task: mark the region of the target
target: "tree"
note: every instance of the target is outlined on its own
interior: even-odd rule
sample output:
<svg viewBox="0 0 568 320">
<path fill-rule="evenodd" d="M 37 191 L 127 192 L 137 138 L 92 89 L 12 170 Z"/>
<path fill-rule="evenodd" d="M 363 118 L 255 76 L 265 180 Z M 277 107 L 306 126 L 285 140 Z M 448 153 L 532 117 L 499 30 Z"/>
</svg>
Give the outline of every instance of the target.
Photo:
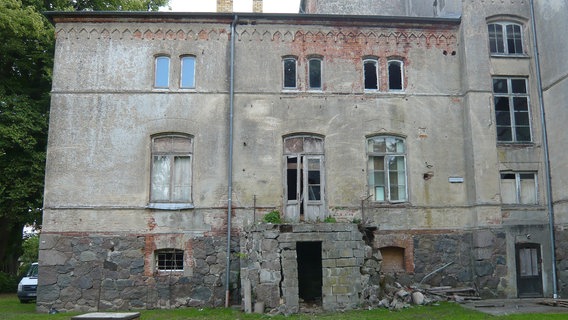
<svg viewBox="0 0 568 320">
<path fill-rule="evenodd" d="M 168 4 L 169 0 L 0 0 L 0 69 L 0 271 L 16 274 L 18 267 L 18 259 L 22 253 L 22 230 L 25 224 L 41 223 L 46 144 L 49 110 L 49 93 L 51 86 L 51 73 L 53 62 L 54 38 L 54 28 L 40 12 L 55 10 L 64 11 L 81 10 L 89 11 L 100 10 L 116 10 L 153 11 Z"/>
</svg>

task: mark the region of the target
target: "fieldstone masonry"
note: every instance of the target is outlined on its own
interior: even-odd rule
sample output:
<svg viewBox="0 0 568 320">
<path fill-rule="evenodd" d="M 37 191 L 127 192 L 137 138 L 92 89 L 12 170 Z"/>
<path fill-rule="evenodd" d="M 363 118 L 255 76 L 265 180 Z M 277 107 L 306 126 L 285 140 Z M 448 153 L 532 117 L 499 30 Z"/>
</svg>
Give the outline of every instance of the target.
<svg viewBox="0 0 568 320">
<path fill-rule="evenodd" d="M 322 306 L 324 310 L 332 311 L 356 308 L 362 304 L 362 291 L 366 297 L 377 297 L 380 265 L 380 253 L 364 243 L 362 234 L 358 229 L 357 225 L 345 223 L 320 223 L 318 224 L 261 224 L 250 227 L 241 237 L 241 280 L 243 285 L 250 280 L 253 302 L 263 302 L 267 309 L 276 309 L 283 313 L 293 313 L 299 311 L 298 265 L 296 248 L 299 242 L 321 242 L 322 253 Z"/>
<path fill-rule="evenodd" d="M 37 305 L 40 312 L 48 312 L 52 307 L 60 311 L 100 311 L 142 309 L 169 308 L 184 306 L 223 306 L 225 297 L 225 287 L 226 239 L 222 237 L 210 237 L 194 239 L 190 242 L 192 255 L 190 259 L 191 263 L 183 272 L 156 272 L 145 262 L 148 243 L 147 236 L 107 236 L 101 235 L 67 236 L 42 234 L 40 248 L 42 264 L 40 268 Z M 230 278 L 232 294 L 238 298 L 238 259 L 233 257 L 231 274 Z M 231 244 L 235 250 L 239 250 L 237 240 Z"/>
</svg>

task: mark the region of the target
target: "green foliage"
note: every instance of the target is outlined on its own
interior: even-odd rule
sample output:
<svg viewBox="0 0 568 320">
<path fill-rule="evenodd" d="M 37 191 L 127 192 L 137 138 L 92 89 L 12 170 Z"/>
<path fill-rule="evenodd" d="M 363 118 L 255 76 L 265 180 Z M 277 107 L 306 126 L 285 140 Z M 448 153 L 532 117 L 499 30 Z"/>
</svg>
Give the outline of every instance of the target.
<svg viewBox="0 0 568 320">
<path fill-rule="evenodd" d="M 0 167 L 0 246 L 0 271 L 16 274 L 18 267 L 18 258 L 22 252 L 22 229 L 25 224 L 41 223 L 44 182 L 45 152 L 47 144 L 47 134 L 54 46 L 54 28 L 41 12 L 57 10 L 66 11 L 77 10 L 112 10 L 155 11 L 161 6 L 168 5 L 169 0 L 0 0 Z"/>
<path fill-rule="evenodd" d="M 0 293 L 15 293 L 17 289 L 18 281 L 18 277 L 15 276 L 7 273 L 3 272 L 0 271 Z"/>
<path fill-rule="evenodd" d="M 279 211 L 275 210 L 272 211 L 264 216 L 263 219 L 264 222 L 269 223 L 278 224 L 282 223 L 282 222 Z"/>
<path fill-rule="evenodd" d="M 22 277 L 28 270 L 31 264 L 38 261 L 39 247 L 39 235 L 33 235 L 24 240 L 22 245 L 23 253 L 19 260 L 21 261 L 21 264 L 18 273 Z"/>
<path fill-rule="evenodd" d="M 325 218 L 324 221 L 326 223 L 335 223 L 338 221 L 333 217 L 329 216 Z"/>
<path fill-rule="evenodd" d="M 169 0 L 52 0 L 48 2 L 48 10 L 65 11 L 157 11 L 160 7 L 168 4 Z"/>
</svg>

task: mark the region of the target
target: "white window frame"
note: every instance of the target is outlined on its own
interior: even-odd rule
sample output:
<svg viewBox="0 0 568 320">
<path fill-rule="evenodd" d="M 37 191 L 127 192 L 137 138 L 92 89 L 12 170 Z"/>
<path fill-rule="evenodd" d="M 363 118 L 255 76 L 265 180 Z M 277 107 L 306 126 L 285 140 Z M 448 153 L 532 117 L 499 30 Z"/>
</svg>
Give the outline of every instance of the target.
<svg viewBox="0 0 568 320">
<path fill-rule="evenodd" d="M 380 90 L 379 66 L 379 62 L 378 59 L 374 58 L 365 58 L 367 59 L 363 59 L 363 87 L 365 92 L 375 92 Z M 366 64 L 368 64 L 369 63 L 373 63 L 374 65 L 375 74 L 376 88 L 367 88 L 366 83 L 367 83 Z"/>
<path fill-rule="evenodd" d="M 323 58 L 318 56 L 314 56 L 316 57 L 312 57 L 308 58 L 307 69 L 308 69 L 307 76 L 308 80 L 307 82 L 307 86 L 309 91 L 322 91 L 323 89 Z M 311 74 L 311 62 L 313 61 L 319 61 L 319 87 L 312 87 L 311 84 L 312 77 Z"/>
<path fill-rule="evenodd" d="M 368 137 L 366 141 L 367 159 L 367 166 L 369 191 L 372 201 L 384 203 L 403 203 L 409 201 L 408 186 L 408 172 L 406 158 L 406 152 L 407 148 L 405 139 L 398 136 L 380 135 L 378 136 Z M 404 197 L 392 200 L 390 176 L 389 160 L 394 158 L 402 158 L 404 174 Z M 401 141 L 403 147 L 403 151 L 389 152 L 390 151 L 381 152 L 371 151 L 372 141 L 376 139 L 380 139 L 389 140 Z M 375 173 L 380 171 L 384 171 L 382 197 L 379 196 L 377 189 L 380 185 L 375 182 Z M 377 157 L 382 158 L 383 164 L 383 170 L 376 170 L 372 164 Z"/>
<path fill-rule="evenodd" d="M 387 63 L 387 74 L 388 76 L 387 81 L 388 91 L 393 92 L 402 92 L 405 90 L 404 83 L 404 63 L 402 60 L 398 59 L 389 59 Z M 400 88 L 391 88 L 391 74 L 390 70 L 391 64 L 396 64 L 394 63 L 398 64 L 400 76 Z"/>
<path fill-rule="evenodd" d="M 151 164 L 150 187 L 150 203 L 149 208 L 171 210 L 188 209 L 193 208 L 192 201 L 192 194 L 193 188 L 192 184 L 193 140 L 191 136 L 183 134 L 164 134 L 152 137 Z M 167 199 L 161 198 L 157 195 L 157 189 L 159 186 L 155 170 L 155 163 L 157 157 L 165 158 L 169 165 L 169 169 L 168 174 L 169 180 L 166 191 Z M 181 178 L 188 184 L 180 187 L 182 188 L 186 187 L 190 189 L 187 191 L 188 199 L 175 199 L 177 185 L 176 187 L 176 174 L 179 167 L 177 167 L 175 161 L 182 158 L 188 159 L 189 163 L 186 164 L 187 176 Z M 186 140 L 188 145 L 184 151 L 174 150 L 173 144 L 170 149 L 164 150 L 156 150 L 156 140 L 161 139 L 172 139 L 172 145 L 175 138 L 176 139 Z"/>
<path fill-rule="evenodd" d="M 524 38 L 523 25 L 519 23 L 502 21 L 488 23 L 487 28 L 488 32 L 489 48 L 490 54 L 496 56 L 502 55 L 511 56 L 521 56 L 525 55 L 525 47 L 524 49 L 525 42 Z M 521 42 L 520 47 L 521 52 L 509 53 L 508 35 L 507 26 L 513 26 L 519 28 Z M 502 41 L 498 42 L 499 39 L 492 38 L 489 30 L 492 25 L 498 25 L 502 27 L 501 34 L 501 40 Z M 495 41 L 496 43 L 496 51 L 492 51 L 491 44 Z M 503 47 L 503 52 L 499 52 L 498 49 L 500 43 Z"/>
<path fill-rule="evenodd" d="M 196 67 L 197 69 L 196 62 L 196 57 L 192 55 L 185 55 L 180 57 L 180 84 L 179 84 L 181 89 L 195 89 L 196 87 Z M 184 85 L 184 80 L 188 75 L 184 73 L 184 65 L 186 60 L 192 60 L 193 62 L 193 67 L 192 74 L 189 75 L 192 85 L 188 86 Z"/>
<path fill-rule="evenodd" d="M 282 68 L 283 72 L 282 77 L 282 86 L 284 90 L 297 90 L 298 88 L 298 80 L 297 75 L 298 69 L 297 58 L 290 56 L 286 56 L 288 57 L 283 57 L 282 62 Z M 287 74 L 286 63 L 288 61 L 293 61 L 294 65 L 294 86 L 286 86 L 286 78 Z"/>
<path fill-rule="evenodd" d="M 504 175 L 514 175 L 515 179 L 515 188 L 514 192 L 515 194 L 515 198 L 514 202 L 505 202 L 502 196 L 502 203 L 506 205 L 538 205 L 539 202 L 537 173 L 533 171 L 501 171 L 500 174 L 500 184 L 501 188 L 505 188 L 504 179 Z M 527 202 L 523 202 L 523 182 L 531 180 L 534 182 L 534 201 Z M 531 175 L 533 179 L 524 179 L 521 176 L 524 175 Z M 512 180 L 511 178 L 506 180 Z M 501 192 L 503 193 L 503 189 Z"/>
<path fill-rule="evenodd" d="M 171 58 L 166 55 L 157 55 L 154 59 L 154 88 L 159 89 L 169 89 L 169 80 L 171 72 Z M 165 76 L 166 84 L 159 83 L 159 81 Z M 162 66 L 160 61 L 167 61 L 167 66 Z"/>
</svg>

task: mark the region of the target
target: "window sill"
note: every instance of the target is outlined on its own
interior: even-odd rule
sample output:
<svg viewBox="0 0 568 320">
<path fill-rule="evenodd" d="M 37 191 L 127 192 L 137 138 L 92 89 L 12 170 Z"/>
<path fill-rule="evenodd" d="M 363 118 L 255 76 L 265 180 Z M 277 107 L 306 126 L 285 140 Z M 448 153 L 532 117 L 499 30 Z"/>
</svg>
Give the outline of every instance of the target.
<svg viewBox="0 0 568 320">
<path fill-rule="evenodd" d="M 408 202 L 387 202 L 371 201 L 369 205 L 370 207 L 377 208 L 403 208 L 410 207 L 410 203 Z"/>
<path fill-rule="evenodd" d="M 147 209 L 164 210 L 179 210 L 190 209 L 194 209 L 194 205 L 190 203 L 149 203 L 146 207 Z"/>
<path fill-rule="evenodd" d="M 534 147 L 536 143 L 532 142 L 499 142 L 498 140 L 497 145 L 497 147 L 506 148 L 523 148 Z"/>
<path fill-rule="evenodd" d="M 491 54 L 491 58 L 503 59 L 530 59 L 531 57 L 527 54 L 493 54 L 495 53 Z"/>
</svg>

